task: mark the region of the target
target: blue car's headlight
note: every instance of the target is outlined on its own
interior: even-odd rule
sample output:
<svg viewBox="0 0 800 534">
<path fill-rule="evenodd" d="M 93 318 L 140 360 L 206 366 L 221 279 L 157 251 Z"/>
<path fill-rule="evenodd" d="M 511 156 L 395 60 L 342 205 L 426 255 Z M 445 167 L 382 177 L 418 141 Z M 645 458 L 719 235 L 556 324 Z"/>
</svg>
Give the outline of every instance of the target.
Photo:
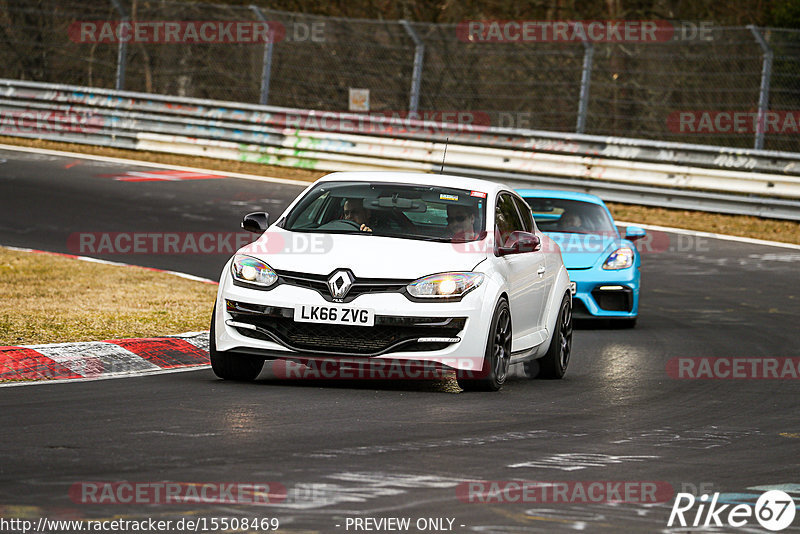
<svg viewBox="0 0 800 534">
<path fill-rule="evenodd" d="M 602 269 L 613 270 L 624 269 L 630 267 L 634 264 L 634 251 L 629 247 L 621 247 L 610 254 L 603 265 Z"/>
<path fill-rule="evenodd" d="M 278 276 L 272 268 L 264 262 L 255 258 L 249 256 L 236 254 L 230 267 L 234 280 L 247 284 L 262 287 L 269 287 L 278 281 Z"/>
<path fill-rule="evenodd" d="M 410 295 L 417 298 L 459 298 L 480 285 L 484 279 L 483 273 L 463 272 L 448 272 L 431 275 L 421 278 L 407 285 L 407 290 Z"/>
</svg>

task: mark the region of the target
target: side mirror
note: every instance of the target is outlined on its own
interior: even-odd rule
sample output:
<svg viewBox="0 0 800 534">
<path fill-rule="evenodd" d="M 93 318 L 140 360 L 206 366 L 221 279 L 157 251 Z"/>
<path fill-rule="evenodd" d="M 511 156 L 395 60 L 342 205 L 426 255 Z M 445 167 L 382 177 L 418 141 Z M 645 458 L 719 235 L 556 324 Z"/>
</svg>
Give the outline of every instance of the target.
<svg viewBox="0 0 800 534">
<path fill-rule="evenodd" d="M 646 236 L 646 231 L 642 228 L 635 226 L 630 226 L 626 228 L 625 239 L 632 241 L 634 241 L 643 237 Z"/>
<path fill-rule="evenodd" d="M 269 217 L 266 212 L 255 212 L 245 215 L 241 223 L 241 228 L 247 231 L 260 234 L 267 230 L 269 225 L 268 223 Z"/>
<path fill-rule="evenodd" d="M 532 233 L 521 231 L 516 231 L 511 233 L 504 246 L 498 247 L 497 251 L 499 256 L 503 256 L 512 254 L 532 252 L 537 251 L 541 249 L 541 242 L 539 237 Z"/>
</svg>

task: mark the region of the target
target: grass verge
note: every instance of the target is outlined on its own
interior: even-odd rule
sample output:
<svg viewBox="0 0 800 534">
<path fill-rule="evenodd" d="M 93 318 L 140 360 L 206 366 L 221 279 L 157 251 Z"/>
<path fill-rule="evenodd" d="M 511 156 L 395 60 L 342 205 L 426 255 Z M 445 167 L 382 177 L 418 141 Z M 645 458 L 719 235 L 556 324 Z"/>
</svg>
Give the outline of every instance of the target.
<svg viewBox="0 0 800 534">
<path fill-rule="evenodd" d="M 0 312 L 0 345 L 12 345 L 88 341 L 133 337 L 148 337 L 208 329 L 217 286 L 150 270 L 92 263 L 64 257 L 11 250 L 0 246 L 0 290 L 4 305 Z"/>
<path fill-rule="evenodd" d="M 701 231 L 789 243 L 800 244 L 800 222 L 761 218 L 752 216 L 719 214 L 695 211 L 658 208 L 612 203 L 607 204 L 615 219 L 628 222 L 634 222 Z"/>
</svg>

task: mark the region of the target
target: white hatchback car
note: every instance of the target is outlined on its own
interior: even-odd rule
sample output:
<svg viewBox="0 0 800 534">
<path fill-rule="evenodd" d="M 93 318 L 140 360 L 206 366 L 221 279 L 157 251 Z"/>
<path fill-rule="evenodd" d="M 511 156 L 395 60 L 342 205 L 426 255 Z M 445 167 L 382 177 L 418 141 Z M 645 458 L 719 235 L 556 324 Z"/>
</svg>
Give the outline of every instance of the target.
<svg viewBox="0 0 800 534">
<path fill-rule="evenodd" d="M 505 382 L 510 364 L 524 362 L 528 377 L 563 378 L 571 356 L 572 312 L 569 279 L 558 246 L 536 228 L 529 206 L 511 189 L 491 181 L 431 174 L 391 172 L 342 172 L 325 176 L 307 188 L 271 226 L 265 212 L 246 215 L 241 226 L 262 236 L 236 253 L 223 269 L 211 324 L 210 355 L 213 371 L 222 379 L 251 380 L 259 375 L 265 360 L 289 360 L 305 364 L 323 362 L 342 367 L 397 363 L 455 371 L 460 386 L 466 390 L 499 390 Z"/>
</svg>

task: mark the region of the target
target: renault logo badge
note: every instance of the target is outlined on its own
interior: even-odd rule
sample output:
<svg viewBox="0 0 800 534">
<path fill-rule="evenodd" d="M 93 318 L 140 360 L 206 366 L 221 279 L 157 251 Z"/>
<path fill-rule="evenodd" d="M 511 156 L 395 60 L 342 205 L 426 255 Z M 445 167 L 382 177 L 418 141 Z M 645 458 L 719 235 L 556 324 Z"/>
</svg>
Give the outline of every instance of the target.
<svg viewBox="0 0 800 534">
<path fill-rule="evenodd" d="M 340 299 L 344 298 L 352 286 L 354 279 L 353 275 L 351 274 L 349 270 L 338 270 L 331 275 L 328 280 L 327 283 L 329 289 L 332 297 L 336 299 Z"/>
</svg>

